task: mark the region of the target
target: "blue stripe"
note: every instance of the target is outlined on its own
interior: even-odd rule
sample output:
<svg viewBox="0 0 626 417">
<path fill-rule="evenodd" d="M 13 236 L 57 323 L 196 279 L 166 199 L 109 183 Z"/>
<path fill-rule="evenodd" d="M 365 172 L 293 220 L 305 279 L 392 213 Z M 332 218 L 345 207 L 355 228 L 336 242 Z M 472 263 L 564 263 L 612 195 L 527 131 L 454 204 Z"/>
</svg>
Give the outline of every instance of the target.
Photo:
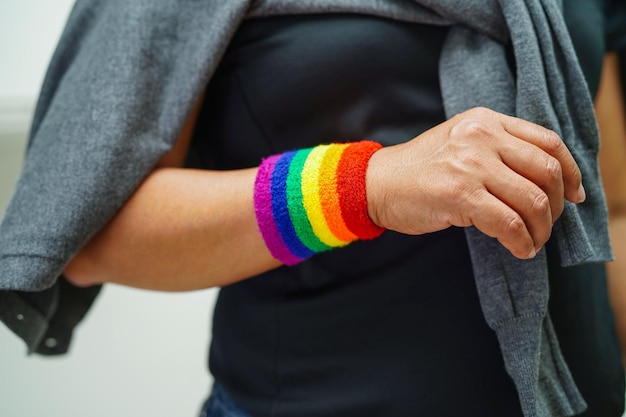
<svg viewBox="0 0 626 417">
<path fill-rule="evenodd" d="M 275 221 L 279 232 L 284 242 L 291 252 L 296 256 L 305 259 L 313 256 L 315 252 L 306 247 L 299 239 L 291 221 L 288 206 L 286 185 L 291 162 L 297 151 L 290 151 L 284 153 L 276 163 L 271 180 L 272 212 Z"/>
</svg>

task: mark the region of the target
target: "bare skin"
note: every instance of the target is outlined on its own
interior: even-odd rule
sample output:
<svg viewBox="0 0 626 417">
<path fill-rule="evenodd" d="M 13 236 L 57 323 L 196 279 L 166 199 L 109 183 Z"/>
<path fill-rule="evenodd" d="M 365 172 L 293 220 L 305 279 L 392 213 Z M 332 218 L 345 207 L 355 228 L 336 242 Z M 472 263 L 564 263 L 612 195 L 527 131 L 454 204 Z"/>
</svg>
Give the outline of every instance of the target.
<svg viewBox="0 0 626 417">
<path fill-rule="evenodd" d="M 524 259 L 534 257 L 549 238 L 553 224 L 563 211 L 564 197 L 573 202 L 582 202 L 585 196 L 579 169 L 570 153 L 556 133 L 534 124 L 485 109 L 477 108 L 456 116 L 407 143 L 382 149 L 371 157 L 367 180 L 368 211 L 374 222 L 386 228 L 408 234 L 419 234 L 442 230 L 451 226 L 475 226 L 484 233 L 499 240 L 514 256 Z"/>
<path fill-rule="evenodd" d="M 596 108 L 602 140 L 602 144 L 599 157 L 601 166 L 601 171 L 607 199 L 609 213 L 611 241 L 615 256 L 615 261 L 607 264 L 609 294 L 611 303 L 614 310 L 618 334 L 622 351 L 622 355 L 626 360 L 626 117 L 626 111 L 619 73 L 618 58 L 616 54 L 609 54 L 605 59 L 600 87 L 596 100 Z"/>
<path fill-rule="evenodd" d="M 185 291 L 225 285 L 260 273 L 281 265 L 270 254 L 257 230 L 253 206 L 252 192 L 257 169 L 250 169 L 225 172 L 185 169 L 181 168 L 188 148 L 200 103 L 198 103 L 172 151 L 165 156 L 114 218 L 67 265 L 64 274 L 69 281 L 82 287 L 107 282 L 142 288 L 169 291 Z"/>
<path fill-rule="evenodd" d="M 532 258 L 549 238 L 554 221 L 561 215 L 565 198 L 575 203 L 584 200 L 580 172 L 573 158 L 555 133 L 537 125 L 485 109 L 477 108 L 456 116 L 404 144 L 384 148 L 373 155 L 367 173 L 368 210 L 373 221 L 383 227 L 409 234 L 419 234 L 437 231 L 452 226 L 475 226 L 488 235 L 496 238 L 518 258 Z M 279 266 L 279 262 L 271 257 L 258 231 L 253 208 L 253 185 L 257 168 L 224 172 L 191 170 L 180 168 L 196 116 L 192 116 L 175 149 L 145 181 L 112 221 L 70 262 L 65 271 L 66 277 L 78 286 L 109 282 L 136 287 L 170 291 L 182 291 L 227 285 Z"/>
</svg>

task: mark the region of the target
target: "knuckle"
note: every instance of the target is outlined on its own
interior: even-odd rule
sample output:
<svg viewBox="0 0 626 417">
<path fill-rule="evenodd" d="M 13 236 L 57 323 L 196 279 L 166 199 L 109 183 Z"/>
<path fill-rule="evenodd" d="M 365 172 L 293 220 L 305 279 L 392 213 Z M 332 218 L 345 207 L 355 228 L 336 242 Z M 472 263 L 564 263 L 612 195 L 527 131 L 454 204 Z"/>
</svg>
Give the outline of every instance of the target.
<svg viewBox="0 0 626 417">
<path fill-rule="evenodd" d="M 559 135 L 555 132 L 549 129 L 543 128 L 543 141 L 545 145 L 545 149 L 552 154 L 557 154 L 561 149 L 563 143 Z"/>
<path fill-rule="evenodd" d="M 464 140 L 475 138 L 476 139 L 482 139 L 491 136 L 491 133 L 486 123 L 477 118 L 465 118 L 458 121 L 452 128 L 449 135 L 454 138 L 460 138 Z"/>
<path fill-rule="evenodd" d="M 561 180 L 563 173 L 561 163 L 555 158 L 549 157 L 546 164 L 545 169 L 545 177 L 549 183 L 553 183 Z"/>
<path fill-rule="evenodd" d="M 481 107 L 475 107 L 460 114 L 455 117 L 455 122 L 452 128 L 451 133 L 462 135 L 462 137 L 471 136 L 469 137 L 491 135 L 491 131 L 488 121 L 493 120 L 495 112 L 487 108 Z"/>
<path fill-rule="evenodd" d="M 524 233 L 526 226 L 523 220 L 518 216 L 514 214 L 507 214 L 501 217 L 500 224 L 500 229 L 503 236 L 507 236 L 512 239 L 519 239 Z"/>
<path fill-rule="evenodd" d="M 487 117 L 491 117 L 496 113 L 492 110 L 486 107 L 481 106 L 477 106 L 466 111 L 465 114 L 469 115 L 472 117 L 483 118 Z"/>
<path fill-rule="evenodd" d="M 536 216 L 543 216 L 550 211 L 550 202 L 548 197 L 545 193 L 540 193 L 534 197 L 532 202 L 531 209 L 531 215 Z"/>
<path fill-rule="evenodd" d="M 470 181 L 459 181 L 454 188 L 449 191 L 453 194 L 451 199 L 456 200 L 461 200 L 463 204 L 469 207 L 473 207 L 478 206 L 483 194 L 483 190 L 474 183 Z"/>
<path fill-rule="evenodd" d="M 485 156 L 477 148 L 467 147 L 461 151 L 459 157 L 459 162 L 461 162 L 466 169 L 470 169 L 475 170 L 482 171 L 482 168 L 486 165 Z"/>
<path fill-rule="evenodd" d="M 579 168 L 575 160 L 572 159 L 568 166 L 564 167 L 564 168 L 568 174 L 569 178 L 575 183 L 577 184 L 581 182 L 582 180 L 582 176 Z"/>
<path fill-rule="evenodd" d="M 483 208 L 483 201 L 485 197 L 485 190 L 480 185 L 470 181 L 459 181 L 455 186 L 450 189 L 444 197 L 455 207 L 457 207 L 460 213 L 461 213 L 469 218 L 474 218 Z"/>
<path fill-rule="evenodd" d="M 521 218 L 517 215 L 513 214 L 507 214 L 502 217 L 500 223 L 500 228 L 505 235 L 510 236 L 518 236 L 522 235 L 525 229 L 525 225 Z"/>
</svg>

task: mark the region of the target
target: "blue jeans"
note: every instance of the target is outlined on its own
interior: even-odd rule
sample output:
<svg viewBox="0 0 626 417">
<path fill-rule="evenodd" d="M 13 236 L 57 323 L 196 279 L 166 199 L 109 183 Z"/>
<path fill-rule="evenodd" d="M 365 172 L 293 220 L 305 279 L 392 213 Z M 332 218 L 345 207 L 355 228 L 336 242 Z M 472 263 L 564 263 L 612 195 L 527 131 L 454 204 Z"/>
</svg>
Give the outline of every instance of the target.
<svg viewBox="0 0 626 417">
<path fill-rule="evenodd" d="M 222 388 L 218 385 L 214 384 L 212 392 L 210 396 L 205 403 L 202 409 L 200 417 L 250 417 L 250 415 L 243 410 L 229 398 Z"/>
</svg>

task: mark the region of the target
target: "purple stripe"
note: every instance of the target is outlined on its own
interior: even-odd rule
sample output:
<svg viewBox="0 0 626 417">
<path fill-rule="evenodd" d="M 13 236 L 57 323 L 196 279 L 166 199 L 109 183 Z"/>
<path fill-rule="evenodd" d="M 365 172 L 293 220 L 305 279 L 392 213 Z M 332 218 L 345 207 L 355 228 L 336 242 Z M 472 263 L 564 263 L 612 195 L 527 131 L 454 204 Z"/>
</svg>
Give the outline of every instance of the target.
<svg viewBox="0 0 626 417">
<path fill-rule="evenodd" d="M 254 191 L 254 205 L 257 222 L 263 238 L 272 256 L 287 265 L 294 265 L 300 262 L 304 259 L 293 254 L 285 244 L 278 229 L 273 215 L 271 187 L 272 179 L 272 175 L 275 166 L 281 155 L 274 155 L 263 160 L 256 177 Z"/>
</svg>

